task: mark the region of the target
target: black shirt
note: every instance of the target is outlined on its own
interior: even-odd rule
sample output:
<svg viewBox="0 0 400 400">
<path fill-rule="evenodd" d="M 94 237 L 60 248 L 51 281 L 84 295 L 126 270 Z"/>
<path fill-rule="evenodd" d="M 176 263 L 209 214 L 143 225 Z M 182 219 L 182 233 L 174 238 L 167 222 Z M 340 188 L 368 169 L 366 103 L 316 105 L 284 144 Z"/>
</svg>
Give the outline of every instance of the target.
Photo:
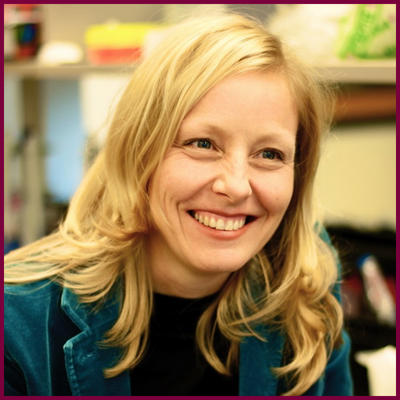
<svg viewBox="0 0 400 400">
<path fill-rule="evenodd" d="M 202 313 L 213 300 L 215 295 L 208 296 L 200 299 L 186 299 L 158 294 L 154 294 L 154 309 L 150 325 L 150 333 L 146 355 L 140 364 L 131 371 L 131 381 L 132 395 L 158 395 L 162 396 L 173 395 L 190 395 L 194 396 L 201 395 L 238 395 L 238 376 L 227 377 L 218 373 L 210 366 L 197 348 L 195 342 L 195 333 L 198 320 Z M 220 346 L 222 339 L 215 345 Z"/>
</svg>

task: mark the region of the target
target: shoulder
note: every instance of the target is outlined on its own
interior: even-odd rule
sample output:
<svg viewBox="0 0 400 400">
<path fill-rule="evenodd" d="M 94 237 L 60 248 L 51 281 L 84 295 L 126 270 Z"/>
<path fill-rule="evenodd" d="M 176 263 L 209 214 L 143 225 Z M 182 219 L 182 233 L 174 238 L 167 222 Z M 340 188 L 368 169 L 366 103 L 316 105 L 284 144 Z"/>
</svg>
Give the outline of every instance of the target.
<svg viewBox="0 0 400 400">
<path fill-rule="evenodd" d="M 4 300 L 5 312 L 11 311 L 16 312 L 22 305 L 25 311 L 30 313 L 43 312 L 45 306 L 49 306 L 62 293 L 62 288 L 58 283 L 46 279 L 31 283 L 19 285 L 4 285 Z"/>
<path fill-rule="evenodd" d="M 39 335 L 45 332 L 58 332 L 64 330 L 76 329 L 82 331 L 90 328 L 95 330 L 100 326 L 107 325 L 109 330 L 118 317 L 119 311 L 119 298 L 117 292 L 114 298 L 109 298 L 96 308 L 95 305 L 83 303 L 77 294 L 70 289 L 53 280 L 46 279 L 32 283 L 21 285 L 5 285 L 4 311 L 5 315 L 4 320 L 6 344 L 8 340 L 14 341 L 19 339 L 12 333 L 17 331 L 22 335 Z"/>
<path fill-rule="evenodd" d="M 53 352 L 60 351 L 67 340 L 81 332 L 81 331 L 63 310 L 62 305 L 63 287 L 59 283 L 48 280 L 43 280 L 23 285 L 5 286 L 4 317 L 4 343 L 6 356 L 20 365 L 27 366 L 37 358 L 42 358 Z"/>
<path fill-rule="evenodd" d="M 7 340 L 11 340 L 20 334 L 23 335 L 33 331 L 38 331 L 45 322 L 58 310 L 62 291 L 62 287 L 58 283 L 46 280 L 36 282 L 22 285 L 5 285 L 4 290 L 4 317 L 5 341 L 7 345 Z"/>
<path fill-rule="evenodd" d="M 5 286 L 4 319 L 4 347 L 5 383 L 8 395 L 21 395 L 21 393 L 52 393 L 54 382 L 47 379 L 53 372 L 57 374 L 57 385 L 65 385 L 65 364 L 63 348 L 67 341 L 79 334 L 80 330 L 68 317 L 62 310 L 61 301 L 63 293 L 63 287 L 54 281 L 43 280 L 37 282 L 21 285 Z"/>
</svg>

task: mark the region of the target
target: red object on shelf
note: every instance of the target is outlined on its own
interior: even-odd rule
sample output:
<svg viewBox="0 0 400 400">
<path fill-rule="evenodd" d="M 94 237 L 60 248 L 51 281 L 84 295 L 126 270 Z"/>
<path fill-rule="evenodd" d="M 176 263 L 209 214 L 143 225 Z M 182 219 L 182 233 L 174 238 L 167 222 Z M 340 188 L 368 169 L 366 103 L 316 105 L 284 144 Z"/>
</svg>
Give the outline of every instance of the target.
<svg viewBox="0 0 400 400">
<path fill-rule="evenodd" d="M 38 23 L 42 23 L 42 14 L 40 4 L 4 4 L 4 24 L 19 24 Z"/>
<path fill-rule="evenodd" d="M 39 5 L 37 4 L 15 4 L 16 7 L 22 11 L 31 11 L 36 7 Z"/>
<path fill-rule="evenodd" d="M 91 63 L 99 65 L 102 64 L 129 64 L 136 61 L 141 57 L 142 53 L 142 47 L 137 47 L 135 48 L 118 48 L 108 49 L 104 48 L 100 49 L 93 49 L 89 48 L 87 51 L 87 55 L 88 59 Z"/>
</svg>

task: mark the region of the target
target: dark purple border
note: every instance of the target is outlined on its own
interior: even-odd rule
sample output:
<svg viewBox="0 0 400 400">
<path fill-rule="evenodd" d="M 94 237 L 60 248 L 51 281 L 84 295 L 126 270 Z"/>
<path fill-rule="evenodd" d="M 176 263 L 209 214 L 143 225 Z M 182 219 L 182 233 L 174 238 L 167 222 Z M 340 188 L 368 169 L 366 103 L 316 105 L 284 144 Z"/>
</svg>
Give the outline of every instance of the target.
<svg viewBox="0 0 400 400">
<path fill-rule="evenodd" d="M 162 398 L 168 398 L 173 399 L 179 396 L 133 396 L 139 398 L 151 399 Z M 195 396 L 201 398 L 205 398 L 209 399 L 216 398 L 236 398 L 233 396 Z M 87 399 L 94 398 L 109 398 L 109 396 L 82 396 Z M 109 2 L 85 2 L 85 4 L 109 4 Z M 0 396 L 3 397 L 4 389 L 4 383 L 1 379 L 1 392 Z M 4 340 L 4 325 L 1 331 L 1 335 L 2 343 Z M 3 169 L 2 179 L 3 181 L 3 189 L 4 187 L 4 162 L 2 163 Z M 2 141 L 2 153 L 4 158 L 4 141 Z M 140 3 L 128 3 L 120 2 L 117 4 L 142 4 Z M 4 309 L 5 308 L 1 307 L 1 311 L 4 321 Z M 1 365 L 2 377 L 4 372 L 4 364 Z M 3 346 L 1 346 L 1 353 L 3 357 L 4 355 Z M 193 396 L 180 396 L 178 397 L 186 398 L 195 397 Z M 4 125 L 4 102 L 3 104 L 3 127 Z M 200 3 L 203 4 L 223 4 L 221 3 Z M 53 396 L 59 398 L 68 397 L 70 396 Z M 265 4 L 258 2 L 252 2 L 252 4 Z M 181 3 L 177 2 L 176 4 L 193 4 L 191 3 Z M 21 397 L 19 396 L 7 396 L 7 398 L 16 397 Z M 153 3 L 156 4 L 170 4 L 168 3 Z M 41 396 L 31 396 L 30 397 L 38 398 Z M 398 282 L 396 284 L 396 288 L 399 289 Z M 257 396 L 243 396 L 250 398 Z M 4 79 L 3 81 L 3 94 L 4 92 Z M 125 398 L 131 398 L 128 396 L 121 396 Z M 82 4 L 80 3 L 67 3 L 70 4 Z M 242 3 L 229 3 L 232 4 L 244 4 Z M 4 207 L 4 195 L 3 197 L 3 209 Z M 287 4 L 298 4 L 296 3 L 284 3 Z M 3 215 L 3 226 L 4 224 L 4 213 Z M 4 230 L 3 232 L 3 243 L 4 241 Z M 56 2 L 47 4 L 57 4 Z M 3 76 L 4 74 L 4 64 L 3 66 Z M 311 396 L 306 396 L 302 398 L 310 397 Z M 244 5 L 249 6 L 249 3 Z M 396 240 L 396 244 L 398 244 L 397 239 Z M 195 4 L 201 4 L 199 3 L 192 3 Z M 339 3 L 342 4 L 348 4 L 346 3 Z M 3 97 L 3 103 L 4 101 L 4 95 Z M 398 122 L 396 117 L 396 123 Z M 61 4 L 66 4 L 64 3 L 58 3 Z M 314 3 L 317 4 L 322 4 L 320 3 Z"/>
</svg>

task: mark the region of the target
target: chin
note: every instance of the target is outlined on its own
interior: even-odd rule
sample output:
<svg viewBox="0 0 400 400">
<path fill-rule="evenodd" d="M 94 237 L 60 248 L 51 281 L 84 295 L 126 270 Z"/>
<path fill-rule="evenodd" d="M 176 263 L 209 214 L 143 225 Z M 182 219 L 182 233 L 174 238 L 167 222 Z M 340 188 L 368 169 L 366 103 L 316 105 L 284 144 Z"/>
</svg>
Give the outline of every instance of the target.
<svg viewBox="0 0 400 400">
<path fill-rule="evenodd" d="M 199 264 L 200 263 L 193 264 L 193 267 L 200 271 L 213 274 L 224 273 L 231 273 L 239 270 L 245 266 L 252 258 L 246 259 L 241 262 L 237 260 L 228 261 L 224 258 L 218 262 L 218 258 L 214 258 L 213 262 L 211 264 L 209 261 Z"/>
</svg>

